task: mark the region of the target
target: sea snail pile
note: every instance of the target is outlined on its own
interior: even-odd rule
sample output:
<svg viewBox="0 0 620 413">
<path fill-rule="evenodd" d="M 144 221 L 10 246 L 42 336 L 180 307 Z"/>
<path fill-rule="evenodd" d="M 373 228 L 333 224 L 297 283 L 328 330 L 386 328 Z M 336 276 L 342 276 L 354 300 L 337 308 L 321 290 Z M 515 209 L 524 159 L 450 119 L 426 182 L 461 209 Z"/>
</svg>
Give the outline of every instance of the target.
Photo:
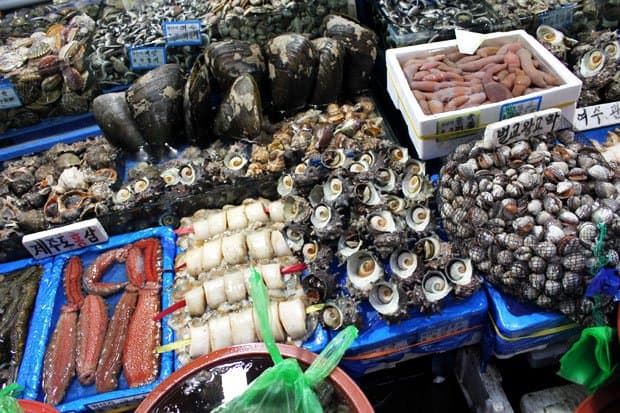
<svg viewBox="0 0 620 413">
<path fill-rule="evenodd" d="M 584 297 L 585 290 L 593 275 L 598 258 L 606 258 L 611 265 L 619 265 L 617 252 L 620 245 L 620 221 L 619 210 L 620 178 L 617 167 L 610 166 L 597 150 L 574 140 L 574 133 L 568 129 L 553 134 L 542 135 L 508 144 L 502 144 L 492 139 L 458 146 L 442 169 L 439 188 L 440 210 L 445 230 L 468 254 L 479 272 L 500 289 L 545 308 L 559 311 L 585 325 L 592 324 L 594 310 L 606 315 L 614 308 L 610 298 L 605 296 L 596 309 L 593 299 Z M 605 257 L 594 256 L 602 224 L 607 228 L 602 250 Z"/>
</svg>

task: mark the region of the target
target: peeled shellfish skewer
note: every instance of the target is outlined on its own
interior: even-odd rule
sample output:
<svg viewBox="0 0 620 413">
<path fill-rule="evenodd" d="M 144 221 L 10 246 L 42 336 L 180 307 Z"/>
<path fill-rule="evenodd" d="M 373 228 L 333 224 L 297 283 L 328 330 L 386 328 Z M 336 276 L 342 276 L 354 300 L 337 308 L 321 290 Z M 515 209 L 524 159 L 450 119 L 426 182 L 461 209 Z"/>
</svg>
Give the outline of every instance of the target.
<svg viewBox="0 0 620 413">
<path fill-rule="evenodd" d="M 188 332 L 189 338 L 158 347 L 156 352 L 161 353 L 189 346 L 188 350 L 191 358 L 197 357 L 227 346 L 254 342 L 257 338 L 261 339 L 257 317 L 251 305 L 231 313 L 220 315 L 215 315 L 209 318 L 207 322 L 201 319 L 194 319 L 190 322 Z M 269 303 L 270 326 L 276 340 L 282 342 L 289 338 L 293 340 L 299 339 L 307 335 L 306 318 L 306 310 L 304 302 L 301 298 L 297 297 L 284 301 L 273 301 Z"/>
<path fill-rule="evenodd" d="M 223 208 L 219 210 L 209 211 L 204 219 L 195 221 L 192 226 L 179 228 L 175 232 L 180 235 L 183 234 L 193 233 L 196 240 L 206 240 L 230 230 L 238 230 L 246 228 L 256 223 L 280 222 L 284 222 L 283 208 L 282 201 L 279 200 L 270 202 L 268 201 L 260 200 L 228 208 Z"/>
<path fill-rule="evenodd" d="M 197 276 L 201 273 L 219 267 L 224 264 L 230 265 L 239 264 L 246 261 L 248 256 L 252 259 L 271 259 L 277 257 L 293 256 L 281 230 L 261 229 L 262 230 L 237 233 L 210 240 L 199 246 L 188 249 L 180 259 L 181 264 L 176 267 L 177 271 L 185 267 L 190 275 Z"/>
<path fill-rule="evenodd" d="M 242 269 L 224 274 L 223 276 L 213 278 L 189 290 L 185 293 L 184 298 L 156 315 L 153 319 L 157 321 L 179 309 L 187 307 L 189 312 L 190 316 L 199 316 L 203 314 L 208 306 L 214 308 L 225 302 L 237 302 L 247 298 L 247 286 L 246 284 L 248 275 Z M 265 283 L 269 289 L 275 289 L 284 287 L 281 275 L 290 274 L 303 271 L 307 267 L 305 263 L 298 263 L 283 267 L 277 263 L 257 265 Z"/>
</svg>

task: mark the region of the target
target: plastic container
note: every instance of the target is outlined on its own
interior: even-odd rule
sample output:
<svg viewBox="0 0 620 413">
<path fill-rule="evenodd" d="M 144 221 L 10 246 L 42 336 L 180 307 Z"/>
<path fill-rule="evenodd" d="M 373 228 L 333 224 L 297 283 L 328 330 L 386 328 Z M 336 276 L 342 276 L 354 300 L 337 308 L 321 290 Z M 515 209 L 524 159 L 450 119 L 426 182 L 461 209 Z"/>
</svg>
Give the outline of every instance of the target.
<svg viewBox="0 0 620 413">
<path fill-rule="evenodd" d="M 388 93 L 396 108 L 400 110 L 408 129 L 409 136 L 420 158 L 425 160 L 440 157 L 448 154 L 459 144 L 472 139 L 480 134 L 488 124 L 514 116 L 533 111 L 555 107 L 562 109 L 563 117 L 570 120 L 574 118 L 577 99 L 581 89 L 582 82 L 533 37 L 521 29 L 509 32 L 488 34 L 482 46 L 501 45 L 512 42 L 518 42 L 531 51 L 541 64 L 560 78 L 563 84 L 552 88 L 495 103 L 484 104 L 476 107 L 446 112 L 434 115 L 425 115 L 410 88 L 400 65 L 409 58 L 424 56 L 447 52 L 456 51 L 456 40 L 386 50 L 387 80 Z"/>
<path fill-rule="evenodd" d="M 43 401 L 44 395 L 41 387 L 42 381 L 42 364 L 45 352 L 60 313 L 60 309 L 66 301 L 63 289 L 62 272 L 65 264 L 72 255 L 79 255 L 85 267 L 101 252 L 126 245 L 143 238 L 156 237 L 161 241 L 163 256 L 163 266 L 161 307 L 164 308 L 170 305 L 170 288 L 173 280 L 173 265 L 175 254 L 175 236 L 171 228 L 159 227 L 133 233 L 111 237 L 106 243 L 92 246 L 54 258 L 54 271 L 46 291 L 52 291 L 51 299 L 41 305 L 49 310 L 49 314 L 31 321 L 42 329 L 42 338 L 36 346 L 31 346 L 24 356 L 30 363 L 24 382 L 20 383 L 26 387 L 23 398 Z M 130 389 L 121 373 L 118 390 L 97 394 L 94 385 L 82 387 L 74 377 L 63 401 L 55 408 L 61 412 L 81 412 L 115 408 L 140 401 L 173 371 L 172 354 L 161 354 L 159 376 L 153 383 L 139 387 Z M 117 263 L 108 269 L 104 277 L 104 281 L 115 282 L 126 280 L 124 265 Z M 172 341 L 172 331 L 166 323 L 161 324 L 161 341 L 164 345 Z M 110 318 L 121 294 L 121 292 L 105 298 Z"/>
<path fill-rule="evenodd" d="M 488 306 L 486 295 L 482 289 L 466 300 L 446 299 L 443 303 L 441 313 L 428 316 L 417 311 L 410 311 L 409 318 L 397 323 L 387 324 L 366 302 L 361 305 L 365 327 L 360 330 L 358 337 L 349 348 L 339 366 L 355 378 L 371 372 L 392 366 L 405 360 L 431 353 L 448 351 L 480 342 L 482 332 L 486 326 Z"/>
<path fill-rule="evenodd" d="M 486 282 L 485 287 L 489 297 L 489 319 L 491 324 L 493 337 L 493 351 L 495 356 L 499 358 L 507 358 L 521 353 L 544 349 L 553 344 L 562 343 L 569 343 L 579 337 L 582 328 L 571 321 L 565 316 L 559 313 L 544 311 L 534 305 L 521 303 L 514 298 L 501 293 Z"/>
<path fill-rule="evenodd" d="M 53 297 L 52 287 L 53 281 L 57 271 L 53 265 L 53 259 L 46 259 L 39 261 L 32 259 L 26 259 L 22 260 L 0 264 L 0 275 L 4 275 L 8 273 L 36 265 L 43 266 L 43 272 L 39 284 L 39 289 L 33 307 L 28 328 L 28 333 L 25 345 L 20 368 L 19 368 L 16 382 L 25 387 L 23 394 L 24 399 L 33 397 L 33 393 L 28 391 L 29 372 L 35 367 L 32 360 L 25 356 L 40 347 L 42 341 L 43 327 L 37 320 L 50 318 L 51 309 L 47 304 Z"/>
<path fill-rule="evenodd" d="M 233 391 L 235 395 L 239 393 L 243 386 L 261 373 L 267 367 L 273 365 L 264 345 L 257 343 L 233 346 L 207 354 L 189 363 L 181 369 L 175 372 L 150 393 L 137 409 L 136 413 L 175 411 L 169 409 L 181 399 L 190 399 L 195 392 L 187 392 L 183 385 L 196 375 L 210 375 L 215 371 L 214 377 L 221 376 L 221 383 L 228 382 L 231 386 L 223 385 L 223 394 L 216 392 L 197 392 L 201 402 L 206 398 L 211 403 L 221 401 L 226 391 Z M 353 412 L 372 412 L 373 409 L 366 397 L 352 379 L 345 374 L 340 368 L 336 368 L 329 377 L 330 381 L 335 387 L 338 394 Z M 306 350 L 293 346 L 278 344 L 278 347 L 284 358 L 296 358 L 303 368 L 311 364 L 317 355 Z M 191 411 L 186 408 L 176 411 Z"/>
</svg>

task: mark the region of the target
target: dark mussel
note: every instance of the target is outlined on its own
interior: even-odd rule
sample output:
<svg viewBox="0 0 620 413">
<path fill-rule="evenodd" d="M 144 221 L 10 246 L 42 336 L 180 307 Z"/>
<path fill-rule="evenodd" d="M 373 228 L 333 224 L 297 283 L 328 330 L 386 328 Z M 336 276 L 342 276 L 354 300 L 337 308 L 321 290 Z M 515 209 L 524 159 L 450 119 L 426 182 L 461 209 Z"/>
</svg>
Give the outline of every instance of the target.
<svg viewBox="0 0 620 413">
<path fill-rule="evenodd" d="M 178 135 L 183 126 L 182 110 L 184 78 L 181 68 L 178 64 L 166 64 L 148 72 L 137 79 L 131 87 L 127 90 L 126 97 L 129 108 L 137 125 L 147 142 L 155 148 L 161 149 L 166 143 L 172 143 Z"/>
<path fill-rule="evenodd" d="M 318 66 L 315 85 L 312 95 L 310 99 L 310 103 L 316 105 L 323 105 L 336 102 L 342 89 L 343 76 L 344 66 L 345 50 L 343 43 L 338 40 L 324 37 L 313 40 L 312 42 L 318 54 Z"/>
<path fill-rule="evenodd" d="M 268 69 L 271 97 L 274 109 L 278 111 L 293 111 L 303 108 L 306 104 L 312 92 L 316 68 L 316 52 L 311 42 L 305 37 L 299 34 L 283 34 L 270 40 L 266 47 L 266 54 L 268 62 Z"/>
<path fill-rule="evenodd" d="M 215 119 L 215 132 L 217 136 L 236 139 L 245 138 L 255 138 L 260 134 L 262 122 L 262 118 L 261 99 L 258 87 L 252 75 L 248 74 L 241 74 L 233 84 L 230 90 L 218 109 Z"/>
<path fill-rule="evenodd" d="M 210 86 L 208 69 L 203 56 L 199 56 L 192 67 L 189 77 L 185 85 L 183 104 L 185 131 L 187 138 L 192 142 L 209 143 L 209 138 L 210 124 L 213 118 L 213 110 L 209 102 Z"/>
<path fill-rule="evenodd" d="M 218 85 L 223 90 L 228 90 L 239 76 L 244 73 L 252 74 L 257 84 L 261 85 L 265 74 L 265 62 L 259 45 L 245 41 L 232 39 L 212 43 L 206 48 L 204 56 L 207 65 Z"/>
<path fill-rule="evenodd" d="M 344 84 L 346 91 L 352 94 L 357 94 L 369 88 L 370 78 L 374 65 L 377 54 L 377 37 L 375 32 L 341 16 L 335 15 L 330 15 L 326 17 L 324 22 L 325 26 L 324 36 L 342 41 L 346 49 L 344 68 Z"/>
<path fill-rule="evenodd" d="M 92 109 L 96 121 L 106 137 L 111 143 L 132 152 L 138 151 L 140 147 L 144 145 L 145 141 L 131 115 L 125 96 L 125 92 L 102 94 L 94 99 Z"/>
</svg>

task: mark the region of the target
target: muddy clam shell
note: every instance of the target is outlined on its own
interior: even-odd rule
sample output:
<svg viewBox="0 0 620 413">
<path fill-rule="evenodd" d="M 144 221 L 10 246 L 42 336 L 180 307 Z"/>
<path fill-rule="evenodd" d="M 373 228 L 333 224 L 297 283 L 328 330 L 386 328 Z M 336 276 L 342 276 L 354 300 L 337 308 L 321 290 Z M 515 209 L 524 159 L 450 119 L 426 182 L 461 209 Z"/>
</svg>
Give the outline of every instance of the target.
<svg viewBox="0 0 620 413">
<path fill-rule="evenodd" d="M 335 15 L 330 15 L 325 18 L 324 23 L 325 29 L 323 35 L 327 37 L 341 41 L 344 45 L 346 50 L 344 66 L 344 86 L 347 92 L 353 94 L 357 94 L 369 88 L 369 83 L 371 75 L 377 55 L 377 35 L 371 30 L 341 16 Z"/>
<path fill-rule="evenodd" d="M 140 147 L 144 145 L 145 141 L 131 115 L 125 96 L 125 92 L 102 94 L 93 100 L 93 114 L 97 123 L 108 140 L 115 145 L 132 152 L 138 151 Z"/>
<path fill-rule="evenodd" d="M 269 86 L 273 107 L 276 111 L 293 111 L 303 108 L 306 104 L 313 90 L 316 70 L 316 52 L 312 44 L 306 37 L 299 34 L 283 34 L 272 39 L 267 43 L 266 52 L 268 63 Z"/>
<path fill-rule="evenodd" d="M 322 105 L 331 103 L 337 101 L 342 88 L 344 68 L 345 49 L 343 43 L 338 40 L 324 37 L 313 40 L 312 42 L 318 54 L 318 63 L 315 86 L 309 102 L 314 105 Z"/>
<path fill-rule="evenodd" d="M 246 73 L 251 74 L 254 78 L 257 84 L 261 85 L 265 74 L 265 61 L 259 45 L 255 43 L 251 43 L 246 41 L 229 39 L 212 43 L 207 47 L 204 54 L 206 63 L 219 87 L 223 90 L 228 90 L 240 75 Z"/>
<path fill-rule="evenodd" d="M 203 56 L 199 56 L 194 64 L 192 68 L 184 89 L 183 110 L 186 135 L 191 142 L 208 144 L 210 127 L 213 117 L 213 110 L 209 102 L 210 86 L 208 69 Z"/>
<path fill-rule="evenodd" d="M 217 136 L 235 139 L 244 138 L 253 138 L 259 135 L 261 131 L 262 119 L 261 99 L 259 90 L 255 80 L 250 74 L 241 74 L 233 84 L 230 90 L 218 109 L 215 119 L 214 129 Z"/>
<path fill-rule="evenodd" d="M 183 127 L 182 105 L 183 97 L 184 78 L 181 68 L 178 64 L 166 64 L 148 72 L 136 80 L 132 86 L 127 90 L 126 99 L 131 113 L 138 127 L 147 142 L 156 148 L 175 141 Z"/>
</svg>

